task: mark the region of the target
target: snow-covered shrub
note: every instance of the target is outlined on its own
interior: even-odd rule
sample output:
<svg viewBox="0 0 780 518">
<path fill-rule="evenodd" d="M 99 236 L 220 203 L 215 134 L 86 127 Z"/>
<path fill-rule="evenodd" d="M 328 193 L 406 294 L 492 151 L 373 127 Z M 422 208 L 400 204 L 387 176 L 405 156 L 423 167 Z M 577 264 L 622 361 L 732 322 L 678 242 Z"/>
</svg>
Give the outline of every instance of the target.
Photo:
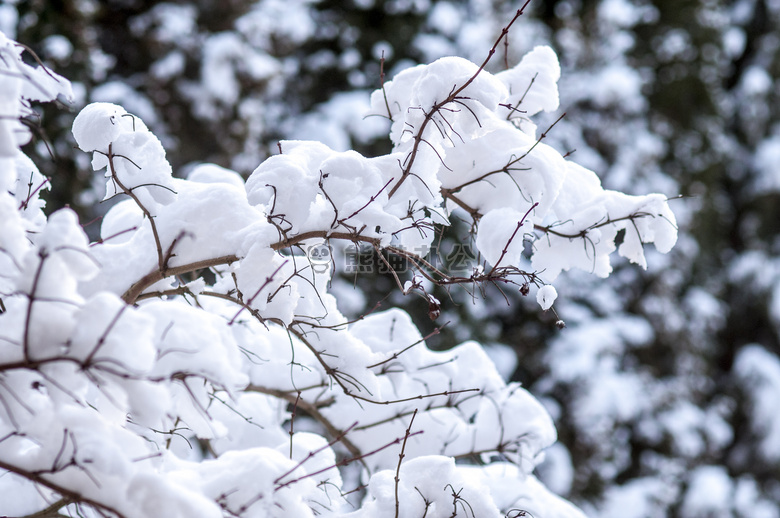
<svg viewBox="0 0 780 518">
<path fill-rule="evenodd" d="M 19 121 L 32 102 L 70 96 L 68 81 L 46 70 L 25 65 L 18 45 L 2 37 L 0 147 L 0 515 L 24 516 L 48 510 L 86 516 L 150 517 L 288 516 L 419 517 L 581 516 L 577 509 L 544 489 L 532 472 L 556 437 L 551 418 L 541 404 L 517 383 L 505 383 L 481 346 L 471 340 L 443 352 L 432 352 L 406 312 L 391 308 L 348 323 L 328 287 L 336 263 L 326 251 L 340 242 L 362 244 L 407 261 L 414 273 L 408 281 L 396 274 L 399 291 L 425 298 L 435 319 L 443 304 L 430 295 L 431 287 L 492 284 L 537 294 L 543 310 L 551 308 L 558 293 L 551 285 L 561 271 L 576 267 L 607 277 L 613 251 L 645 267 L 642 244 L 651 243 L 665 253 L 676 241 L 675 219 L 662 195 L 631 196 L 602 188 L 596 174 L 571 162 L 545 143 L 530 117 L 558 107 L 559 62 L 550 48 L 536 48 L 513 69 L 494 75 L 463 58 L 446 58 L 403 71 L 371 96 L 372 112 L 390 120 L 391 154 L 371 158 L 306 141 L 280 142 L 280 153 L 261 163 L 246 182 L 236 173 L 208 163 L 193 169 L 186 180 L 173 177 L 163 146 L 138 117 L 111 103 L 90 104 L 75 119 L 72 132 L 80 149 L 91 154 L 93 168 L 106 177 L 106 199 L 123 196 L 104 216 L 100 238 L 91 244 L 69 208 L 44 216 L 39 195 L 46 182 L 18 147 L 28 137 Z M 481 260 L 464 274 L 455 275 L 434 267 L 425 257 L 453 214 L 470 219 Z M 365 493 L 356 511 L 346 496 L 357 488 Z"/>
</svg>

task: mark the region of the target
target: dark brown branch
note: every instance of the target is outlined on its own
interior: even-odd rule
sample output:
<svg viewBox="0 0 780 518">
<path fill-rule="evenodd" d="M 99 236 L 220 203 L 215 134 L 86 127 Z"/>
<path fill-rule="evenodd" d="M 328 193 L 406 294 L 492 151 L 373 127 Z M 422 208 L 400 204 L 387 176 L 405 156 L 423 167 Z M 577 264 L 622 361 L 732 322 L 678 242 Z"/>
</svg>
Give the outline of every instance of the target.
<svg viewBox="0 0 780 518">
<path fill-rule="evenodd" d="M 67 515 L 60 514 L 59 510 L 73 502 L 66 498 L 62 498 L 54 502 L 47 507 L 39 511 L 32 514 L 27 515 L 19 518 L 53 518 L 64 517 Z"/>
<path fill-rule="evenodd" d="M 146 275 L 135 283 L 122 295 L 122 299 L 129 304 L 134 304 L 143 291 L 152 285 L 170 276 L 183 275 L 199 270 L 224 265 L 228 265 L 240 259 L 234 255 L 227 255 L 225 256 L 202 260 L 187 264 L 173 267 L 167 267 L 163 270 L 155 270 Z"/>
<path fill-rule="evenodd" d="M 291 247 L 299 243 L 316 238 L 325 239 L 338 239 L 355 242 L 363 242 L 378 246 L 380 243 L 380 239 L 359 235 L 359 234 L 343 232 L 332 232 L 328 230 L 315 230 L 296 235 L 272 244 L 271 248 L 277 251 L 282 249 Z"/>
<path fill-rule="evenodd" d="M 609 218 L 599 223 L 594 224 L 574 234 L 570 234 L 559 232 L 553 229 L 555 225 L 542 226 L 540 225 L 534 225 L 534 229 L 541 232 L 551 234 L 559 237 L 571 239 L 581 238 L 585 238 L 590 230 L 596 229 L 622 221 L 631 221 L 632 223 L 637 219 L 644 217 L 653 217 L 652 213 L 642 212 L 636 212 L 622 217 L 614 218 Z M 636 233 L 639 233 L 638 228 Z"/>
</svg>

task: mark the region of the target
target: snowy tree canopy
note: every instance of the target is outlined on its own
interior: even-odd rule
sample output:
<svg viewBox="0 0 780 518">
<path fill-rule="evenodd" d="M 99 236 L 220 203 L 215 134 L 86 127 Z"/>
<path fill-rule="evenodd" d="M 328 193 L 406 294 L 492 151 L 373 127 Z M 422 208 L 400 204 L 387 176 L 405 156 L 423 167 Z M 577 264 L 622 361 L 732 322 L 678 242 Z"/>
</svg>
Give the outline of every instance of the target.
<svg viewBox="0 0 780 518">
<path fill-rule="evenodd" d="M 645 268 L 644 244 L 669 253 L 677 239 L 676 221 L 663 194 L 635 195 L 604 189 L 595 173 L 570 161 L 545 142 L 533 116 L 558 108 L 559 62 L 550 47 L 533 48 L 515 67 L 493 75 L 484 68 L 507 33 L 503 31 L 481 65 L 453 56 L 401 71 L 370 96 L 370 114 L 388 119 L 392 152 L 372 158 L 311 141 L 286 141 L 245 180 L 235 172 L 209 163 L 190 169 L 187 180 L 174 177 L 163 145 L 139 116 L 112 102 L 90 103 L 74 118 L 73 137 L 106 185 L 105 200 L 120 198 L 103 217 L 99 238 L 90 242 L 74 212 L 66 208 L 47 215 L 39 196 L 48 183 L 19 148 L 30 136 L 22 121 L 34 102 L 73 98 L 69 81 L 49 70 L 22 61 L 23 47 L 2 35 L 0 150 L 0 510 L 1 515 L 26 516 L 61 510 L 72 515 L 136 517 L 296 516 L 409 517 L 495 516 L 580 517 L 580 510 L 546 489 L 532 473 L 556 438 L 552 418 L 542 404 L 517 383 L 505 383 L 482 346 L 470 340 L 442 353 L 430 350 L 408 314 L 399 309 L 372 312 L 351 323 L 341 312 L 328 284 L 339 264 L 312 252 L 357 242 L 407 260 L 415 274 L 405 283 L 396 275 L 398 292 L 424 299 L 434 320 L 445 304 L 430 294 L 434 286 L 495 284 L 525 294 L 533 291 L 543 311 L 552 308 L 558 274 L 574 267 L 607 278 L 613 251 Z M 428 258 L 435 236 L 456 217 L 469 220 L 480 258 L 469 272 L 456 274 L 434 267 Z M 346 495 L 357 489 L 360 497 L 355 510 Z"/>
</svg>

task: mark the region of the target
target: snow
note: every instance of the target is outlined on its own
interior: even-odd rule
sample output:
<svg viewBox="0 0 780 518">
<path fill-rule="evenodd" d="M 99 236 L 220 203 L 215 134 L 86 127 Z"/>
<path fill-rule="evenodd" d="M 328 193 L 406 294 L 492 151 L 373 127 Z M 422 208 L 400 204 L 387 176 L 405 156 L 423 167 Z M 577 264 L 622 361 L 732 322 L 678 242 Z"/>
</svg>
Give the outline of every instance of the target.
<svg viewBox="0 0 780 518">
<path fill-rule="evenodd" d="M 51 35 L 44 40 L 43 44 L 46 54 L 55 60 L 64 61 L 71 57 L 73 50 L 73 45 L 67 38 L 61 35 Z"/>
<path fill-rule="evenodd" d="M 731 496 L 733 490 L 732 483 L 727 471 L 722 466 L 700 466 L 693 471 L 690 484 L 683 500 L 681 514 L 686 518 L 693 518 L 709 516 L 713 513 L 721 512 L 729 507 Z"/>
<path fill-rule="evenodd" d="M 766 499 L 761 497 L 758 484 L 751 477 L 743 476 L 738 479 L 735 485 L 734 494 L 734 507 L 738 513 L 752 516 L 756 518 L 777 518 L 780 514 L 780 510 L 772 503 Z"/>
<path fill-rule="evenodd" d="M 253 3 L 250 10 L 236 21 L 236 27 L 255 47 L 269 48 L 271 42 L 263 40 L 274 38 L 281 38 L 294 43 L 301 43 L 311 36 L 316 28 L 308 11 L 311 7 L 312 0 L 271 0 Z"/>
<path fill-rule="evenodd" d="M 511 509 L 515 511 L 525 511 L 528 515 L 535 516 L 544 515 L 559 518 L 582 518 L 586 517 L 580 510 L 570 503 L 552 493 L 533 475 L 522 477 L 523 485 L 517 483 L 520 477 L 515 466 L 504 463 L 493 463 L 478 471 L 471 468 L 464 468 L 475 472 L 475 477 L 487 483 L 492 495 L 502 509 Z M 506 516 L 516 516 L 510 511 Z"/>
<path fill-rule="evenodd" d="M 537 292 L 537 301 L 543 310 L 548 310 L 552 305 L 556 299 L 558 294 L 554 286 L 550 285 L 543 285 Z"/>
<path fill-rule="evenodd" d="M 15 476 L 11 474 L 5 474 L 4 479 L 4 483 L 0 485 L 0 513 L 9 516 L 22 516 L 33 514 L 46 505 L 44 495 L 40 494 L 40 490 L 20 477 Z"/>
<path fill-rule="evenodd" d="M 492 361 L 495 367 L 501 376 L 503 380 L 508 381 L 514 373 L 518 366 L 517 356 L 512 347 L 505 344 L 492 343 L 492 344 L 485 346 L 485 352 Z"/>
<path fill-rule="evenodd" d="M 161 80 L 168 80 L 177 76 L 183 72 L 186 64 L 186 59 L 182 52 L 172 51 L 163 58 L 155 62 L 150 69 L 150 73 L 155 77 Z"/>
<path fill-rule="evenodd" d="M 758 344 L 750 344 L 741 349 L 735 358 L 734 369 L 742 385 L 749 390 L 751 403 L 749 422 L 752 429 L 760 438 L 759 442 L 762 455 L 770 461 L 780 460 L 780 418 L 775 410 L 777 397 L 780 392 L 780 361 Z"/>
<path fill-rule="evenodd" d="M 367 92 L 357 91 L 349 93 L 337 94 L 312 112 L 296 119 L 294 126 L 285 130 L 286 134 L 297 139 L 318 141 L 337 151 L 347 151 L 351 149 L 351 139 L 363 143 L 368 142 L 387 133 L 388 121 L 381 117 L 372 116 L 366 117 L 370 107 Z"/>
<path fill-rule="evenodd" d="M 735 26 L 726 31 L 723 36 L 723 44 L 725 52 L 730 56 L 736 58 L 743 54 L 746 43 L 746 36 L 745 32 L 742 28 Z"/>
<path fill-rule="evenodd" d="M 411 497 L 398 500 L 399 516 L 424 516 L 432 518 L 448 518 L 452 515 L 453 507 L 458 508 L 457 504 L 453 505 L 453 493 L 457 495 L 462 507 L 466 507 L 477 516 L 488 518 L 499 518 L 504 515 L 492 501 L 488 488 L 467 470 L 456 466 L 453 459 L 439 456 L 427 456 L 417 458 L 402 464 L 398 483 L 400 492 Z M 389 518 L 395 516 L 395 471 L 387 470 L 374 475 L 369 482 L 369 499 L 358 512 L 352 514 L 349 518 Z M 413 494 L 418 494 L 418 498 L 411 498 Z"/>
<path fill-rule="evenodd" d="M 773 87 L 773 80 L 763 68 L 755 67 L 751 67 L 743 74 L 740 86 L 741 90 L 748 96 L 763 95 L 767 94 Z"/>
<path fill-rule="evenodd" d="M 524 56 L 518 65 L 496 75 L 509 89 L 510 95 L 507 101 L 523 113 L 523 117 L 530 117 L 542 111 L 553 111 L 559 108 L 559 101 L 557 83 L 560 78 L 561 71 L 556 54 L 550 47 L 540 46 L 535 48 Z"/>
<path fill-rule="evenodd" d="M 168 3 L 163 3 L 155 6 L 143 16 L 133 18 L 130 23 L 131 30 L 137 34 L 142 34 L 150 25 L 155 27 L 154 34 L 155 38 L 164 43 L 168 43 L 185 39 L 196 31 L 198 11 L 193 5 L 179 5 Z"/>
<path fill-rule="evenodd" d="M 481 220 L 477 235 L 476 244 L 486 261 L 492 266 L 514 265 L 520 262 L 524 249 L 524 240 L 526 233 L 530 233 L 533 229 L 529 218 L 525 218 L 524 214 L 510 207 L 505 207 L 488 212 Z"/>
<path fill-rule="evenodd" d="M 778 174 L 780 161 L 780 134 L 773 134 L 760 142 L 757 147 L 753 160 L 755 166 L 759 173 L 756 177 L 753 188 L 754 192 L 761 193 L 775 192 L 780 191 L 780 174 Z"/>
<path fill-rule="evenodd" d="M 551 491 L 557 494 L 565 495 L 571 491 L 574 478 L 574 469 L 571 456 L 569 452 L 563 444 L 556 443 L 545 451 L 545 456 L 544 460 L 537 468 L 535 472 L 542 483 Z"/>
<path fill-rule="evenodd" d="M 560 64 L 550 47 L 536 47 L 514 68 L 494 76 L 466 59 L 449 57 L 403 71 L 370 96 L 371 113 L 393 119 L 369 129 L 370 136 L 389 129 L 393 152 L 373 158 L 312 141 L 282 141 L 279 153 L 258 165 L 246 181 L 236 172 L 207 162 L 190 167 L 187 179 L 174 178 L 163 144 L 137 114 L 105 101 L 89 104 L 76 117 L 72 130 L 78 147 L 92 156 L 92 168 L 107 179 L 106 198 L 122 197 L 104 216 L 100 241 L 90 243 L 74 212 L 67 208 L 45 216 L 37 192 L 25 195 L 26 185 L 44 181 L 18 148 L 29 135 L 14 134 L 25 100 L 48 100 L 71 91 L 65 79 L 25 66 L 11 40 L 1 39 L 2 65 L 25 74 L 2 74 L 0 141 L 0 262 L 2 391 L 12 391 L 0 407 L 0 459 L 7 467 L 44 472 L 66 497 L 83 495 L 85 506 L 115 508 L 125 516 L 216 517 L 228 512 L 248 518 L 329 515 L 375 518 L 398 515 L 450 518 L 454 506 L 475 516 L 499 518 L 519 507 L 539 518 L 582 518 L 580 510 L 549 492 L 532 474 L 557 436 L 551 415 L 528 390 L 504 378 L 482 345 L 469 339 L 445 351 L 431 351 L 409 315 L 398 309 L 375 312 L 348 323 L 329 287 L 331 270 L 317 271 L 303 254 L 313 244 L 359 243 L 423 257 L 452 212 L 471 209 L 481 261 L 474 274 L 535 281 L 540 308 L 550 310 L 558 294 L 552 282 L 562 270 L 577 267 L 607 277 L 618 231 L 626 231 L 617 253 L 645 267 L 644 244 L 653 242 L 660 253 L 669 252 L 676 240 L 675 218 L 662 194 L 630 195 L 603 189 L 596 174 L 565 159 L 555 148 L 537 141 L 533 114 L 557 109 Z M 242 98 L 241 79 L 270 80 L 280 69 L 257 45 L 252 29 L 269 23 L 268 12 L 286 12 L 287 2 L 265 2 L 252 8 L 236 23 L 241 31 L 216 33 L 204 39 L 203 83 L 188 90 L 204 117 L 219 117 Z M 565 357 L 551 366 L 561 378 L 577 378 L 587 369 L 601 370 L 605 378 L 575 418 L 586 421 L 605 414 L 624 420 L 643 412 L 641 383 L 616 371 L 616 343 L 650 341 L 650 332 L 630 320 L 608 327 L 591 326 L 577 351 L 554 344 Z M 191 37 L 196 27 L 193 8 L 163 4 L 131 22 L 136 31 L 155 26 L 158 39 Z M 358 461 L 352 470 L 368 482 L 368 494 L 359 509 L 350 514 L 340 499 L 343 471 L 336 465 L 346 451 Z M 341 96 L 321 108 L 325 117 L 366 107 L 366 97 Z M 35 481 L 0 476 L 0 494 L 30 493 Z M 313 28 L 290 16 L 279 30 L 293 40 L 304 38 Z M 444 304 L 427 293 L 432 281 L 418 277 L 405 286 L 435 306 Z M 183 56 L 158 62 L 161 77 L 175 72 Z M 571 486 L 560 449 L 557 487 Z M 625 75 L 616 75 L 614 92 L 637 87 Z M 109 83 L 101 95 L 121 98 L 123 89 Z M 301 431 L 290 408 L 308 415 Z M 460 458 L 478 458 L 484 466 L 457 464 Z M 343 114 L 338 125 L 358 125 L 353 116 Z M 263 107 L 249 99 L 245 115 Z M 768 369 L 763 378 L 772 389 L 775 374 Z M 40 510 L 40 498 L 30 496 L 31 511 Z M 748 355 L 742 370 L 756 369 Z"/>
<path fill-rule="evenodd" d="M 674 500 L 676 492 L 668 484 L 658 479 L 646 477 L 634 480 L 624 485 L 613 488 L 607 492 L 606 501 L 599 515 L 604 518 L 638 518 L 655 517 L 660 518 L 666 515 L 661 505 Z"/>
<path fill-rule="evenodd" d="M 640 16 L 641 10 L 635 7 L 625 0 L 607 0 L 599 5 L 599 17 L 617 26 L 628 27 L 636 23 L 640 20 Z"/>
<path fill-rule="evenodd" d="M 108 145 L 118 138 L 122 131 L 132 131 L 133 116 L 126 116 L 127 112 L 119 106 L 107 103 L 92 103 L 81 111 L 77 116 L 73 125 L 73 134 L 77 144 L 83 151 L 96 151 L 107 152 Z"/>
<path fill-rule="evenodd" d="M 164 145 L 170 146 L 173 140 L 168 134 L 163 132 L 165 126 L 159 119 L 155 110 L 154 105 L 150 99 L 142 93 L 134 89 L 125 83 L 118 81 L 108 81 L 92 89 L 90 93 L 91 100 L 95 102 L 114 103 L 112 104 L 121 103 L 122 108 L 142 120 L 150 127 L 156 127 L 156 134 Z"/>
<path fill-rule="evenodd" d="M 238 59 L 243 54 L 242 43 L 238 35 L 231 32 L 226 32 L 211 36 L 204 44 L 204 57 L 202 65 L 202 72 L 206 94 L 222 102 L 233 104 L 237 101 L 240 90 L 239 81 L 234 72 L 231 60 Z"/>
<path fill-rule="evenodd" d="M 638 111 L 645 106 L 641 95 L 642 80 L 636 71 L 620 66 L 606 68 L 590 85 L 595 102 L 602 108 L 606 108 L 612 105 L 621 104 L 632 110 Z"/>
<path fill-rule="evenodd" d="M 18 10 L 11 4 L 0 5 L 0 32 L 10 38 L 16 38 L 16 29 L 18 21 Z"/>
<path fill-rule="evenodd" d="M 451 37 L 455 36 L 461 25 L 463 17 L 456 6 L 451 2 L 436 2 L 428 15 L 428 19 L 431 26 L 443 34 Z"/>
<path fill-rule="evenodd" d="M 0 74 L 0 131 L 0 159 L 17 157 L 18 147 L 27 143 L 31 136 L 30 130 L 20 122 L 19 118 L 33 114 L 27 101 L 47 102 L 60 98 L 65 102 L 72 102 L 73 94 L 69 81 L 53 72 L 38 66 L 34 68 L 24 63 L 21 56 L 23 49 L 5 36 L 0 32 L 0 57 L 2 57 L 2 74 Z M 0 185 L 6 183 L 0 179 Z"/>
<path fill-rule="evenodd" d="M 315 481 L 310 478 L 303 479 L 293 487 L 289 486 L 276 490 L 277 480 L 296 466 L 295 461 L 275 450 L 267 448 L 254 448 L 241 451 L 228 451 L 216 459 L 203 462 L 197 468 L 200 488 L 209 499 L 222 499 L 227 509 L 242 510 L 241 515 L 253 518 L 269 517 L 280 518 L 287 516 L 313 517 L 314 514 L 304 499 L 316 491 Z M 243 483 L 247 480 L 252 480 L 251 484 Z"/>
</svg>

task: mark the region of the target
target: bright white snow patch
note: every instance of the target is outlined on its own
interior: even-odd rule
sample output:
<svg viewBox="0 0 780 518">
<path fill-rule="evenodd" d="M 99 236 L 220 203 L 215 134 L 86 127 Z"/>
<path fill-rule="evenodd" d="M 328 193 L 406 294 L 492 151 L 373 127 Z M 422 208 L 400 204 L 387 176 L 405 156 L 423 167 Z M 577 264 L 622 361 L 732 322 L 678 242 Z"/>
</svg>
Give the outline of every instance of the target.
<svg viewBox="0 0 780 518">
<path fill-rule="evenodd" d="M 87 152 L 96 150 L 103 151 L 107 149 L 109 144 L 116 140 L 122 131 L 124 126 L 131 126 L 132 122 L 126 111 L 120 106 L 108 103 L 92 103 L 83 109 L 76 117 L 73 124 L 73 134 L 79 148 Z"/>
<path fill-rule="evenodd" d="M 780 392 L 780 362 L 777 357 L 758 345 L 748 345 L 739 352 L 735 360 L 734 369 L 742 384 L 748 388 L 752 404 L 750 419 L 751 427 L 761 438 L 759 443 L 761 451 L 767 460 L 775 462 L 780 460 L 780 414 L 777 410 L 777 403 Z"/>
<path fill-rule="evenodd" d="M 537 295 L 537 301 L 543 310 L 548 310 L 553 304 L 557 297 L 557 290 L 553 286 L 548 284 L 543 286 L 538 290 Z"/>
<path fill-rule="evenodd" d="M 721 466 L 700 466 L 691 474 L 691 480 L 682 505 L 682 516 L 689 518 L 702 518 L 716 515 L 730 508 L 733 488 L 732 482 L 725 468 Z"/>
<path fill-rule="evenodd" d="M 516 265 L 520 261 L 524 246 L 524 233 L 533 230 L 529 218 L 525 218 L 523 214 L 513 208 L 505 207 L 488 212 L 481 220 L 477 234 L 476 245 L 488 263 L 494 266 Z"/>
</svg>

